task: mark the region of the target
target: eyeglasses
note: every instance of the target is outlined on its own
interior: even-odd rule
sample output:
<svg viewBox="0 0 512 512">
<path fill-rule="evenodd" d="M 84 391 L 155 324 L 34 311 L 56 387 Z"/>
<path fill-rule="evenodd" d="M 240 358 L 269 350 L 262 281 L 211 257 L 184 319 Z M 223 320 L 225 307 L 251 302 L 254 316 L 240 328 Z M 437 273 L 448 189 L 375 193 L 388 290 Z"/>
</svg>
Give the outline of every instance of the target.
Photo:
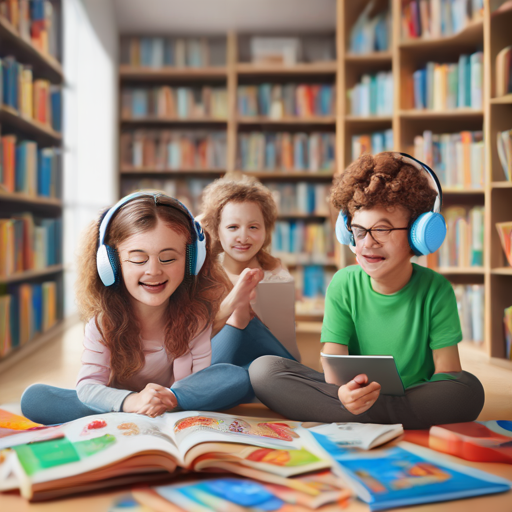
<svg viewBox="0 0 512 512">
<path fill-rule="evenodd" d="M 353 234 L 355 241 L 360 241 L 364 239 L 368 232 L 372 238 L 375 242 L 380 244 L 385 243 L 388 239 L 391 232 L 397 230 L 408 230 L 408 227 L 398 228 L 365 228 L 361 226 L 352 224 L 349 228 L 349 231 Z"/>
</svg>

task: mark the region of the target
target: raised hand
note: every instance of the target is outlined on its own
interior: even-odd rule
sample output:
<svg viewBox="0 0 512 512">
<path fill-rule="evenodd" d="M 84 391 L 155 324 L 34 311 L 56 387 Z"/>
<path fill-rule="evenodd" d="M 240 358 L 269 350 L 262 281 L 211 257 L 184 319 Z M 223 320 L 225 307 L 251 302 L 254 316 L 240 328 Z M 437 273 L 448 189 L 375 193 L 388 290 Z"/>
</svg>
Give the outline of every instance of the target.
<svg viewBox="0 0 512 512">
<path fill-rule="evenodd" d="M 364 374 L 360 374 L 348 383 L 340 387 L 338 391 L 338 397 L 345 408 L 354 415 L 359 415 L 371 408 L 380 395 L 381 386 L 376 382 L 368 383 L 368 377 Z"/>
</svg>

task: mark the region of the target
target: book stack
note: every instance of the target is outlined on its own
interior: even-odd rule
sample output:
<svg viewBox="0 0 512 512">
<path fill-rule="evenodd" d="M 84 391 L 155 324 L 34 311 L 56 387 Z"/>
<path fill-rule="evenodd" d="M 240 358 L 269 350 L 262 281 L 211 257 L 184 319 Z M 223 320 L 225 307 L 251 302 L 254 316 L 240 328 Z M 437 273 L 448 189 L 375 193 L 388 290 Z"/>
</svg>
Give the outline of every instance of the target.
<svg viewBox="0 0 512 512">
<path fill-rule="evenodd" d="M 305 182 L 289 183 L 281 183 L 269 182 L 264 185 L 272 192 L 275 201 L 278 206 L 279 215 L 308 215 L 327 216 L 329 213 L 328 204 L 328 200 L 330 185 L 324 184 L 314 184 Z"/>
<path fill-rule="evenodd" d="M 350 34 L 350 52 L 356 54 L 365 54 L 378 51 L 389 51 L 390 43 L 391 26 L 392 22 L 390 9 L 373 15 L 375 2 L 368 2 L 365 8 L 359 16 L 352 28 Z"/>
<path fill-rule="evenodd" d="M 61 86 L 53 85 L 47 80 L 39 79 L 33 80 L 32 70 L 31 66 L 21 64 L 12 56 L 0 58 L 0 89 L 2 93 L 0 97 L 3 104 L 13 109 L 23 116 L 37 121 L 50 127 L 57 132 L 61 132 Z"/>
<path fill-rule="evenodd" d="M 394 151 L 393 129 L 389 129 L 381 132 L 375 132 L 370 134 L 352 135 L 352 162 L 364 154 L 376 154 L 385 151 Z"/>
<path fill-rule="evenodd" d="M 187 206 L 188 209 L 195 215 L 199 215 L 202 202 L 202 192 L 207 185 L 212 182 L 214 178 L 204 179 L 198 178 L 152 179 L 126 179 L 122 181 L 121 192 L 122 196 L 124 196 L 141 189 L 149 189 L 162 190 L 165 194 L 177 199 Z"/>
<path fill-rule="evenodd" d="M 121 64 L 137 67 L 161 68 L 166 67 L 187 68 L 185 67 L 196 68 L 210 66 L 226 66 L 226 38 L 189 37 L 185 38 L 177 37 L 122 37 L 120 50 L 121 56 Z"/>
<path fill-rule="evenodd" d="M 22 346 L 31 340 L 36 334 L 44 332 L 57 323 L 57 284 L 54 280 L 41 283 L 27 283 L 9 286 L 1 285 L 0 290 L 0 356 L 5 356 L 14 349 Z"/>
<path fill-rule="evenodd" d="M 495 69 L 496 77 L 496 97 L 500 97 L 512 92 L 512 45 L 510 45 L 501 50 L 496 57 Z"/>
<path fill-rule="evenodd" d="M 29 41 L 41 52 L 56 56 L 58 51 L 57 46 L 57 39 L 58 25 L 57 14 L 54 9 L 54 5 L 49 0 L 0 0 L 0 15 L 6 18 L 18 32 L 21 37 L 27 41 Z"/>
<path fill-rule="evenodd" d="M 428 62 L 425 68 L 413 72 L 413 88 L 414 108 L 419 110 L 426 109 L 438 111 L 459 108 L 482 109 L 483 87 L 483 52 L 476 52 L 470 55 L 464 54 L 460 55 L 458 63 L 440 63 Z"/>
<path fill-rule="evenodd" d="M 505 179 L 508 181 L 512 181 L 512 129 L 501 131 L 497 131 L 497 147 L 499 159 L 504 173 Z"/>
<path fill-rule="evenodd" d="M 21 193 L 31 196 L 53 197 L 58 199 L 61 195 L 61 179 L 62 151 L 58 148 L 38 148 L 36 142 L 25 140 L 18 141 L 17 135 L 4 135 L 0 140 L 0 186 L 7 191 Z"/>
<path fill-rule="evenodd" d="M 358 116 L 391 116 L 393 112 L 393 76 L 391 71 L 387 72 L 383 71 L 376 74 L 364 74 L 359 82 L 351 89 L 347 90 L 348 102 L 348 111 L 351 115 Z"/>
<path fill-rule="evenodd" d="M 484 218 L 484 208 L 479 206 L 475 206 L 469 209 L 461 206 L 452 206 L 444 209 L 443 214 L 446 220 L 447 226 L 447 238 L 441 247 L 438 252 L 438 267 L 481 267 L 483 263 Z"/>
<path fill-rule="evenodd" d="M 412 153 L 414 157 L 425 163 L 434 170 L 443 186 L 462 189 L 483 189 L 485 181 L 485 168 L 483 131 L 465 131 L 457 133 L 439 134 L 434 134 L 429 129 L 414 138 L 414 149 Z"/>
<path fill-rule="evenodd" d="M 121 156 L 121 163 L 124 168 L 147 168 L 176 170 L 189 169 L 226 169 L 226 132 L 206 131 L 182 131 L 160 130 L 138 130 L 136 131 L 122 133 L 120 138 Z"/>
<path fill-rule="evenodd" d="M 37 270 L 62 263 L 61 243 L 62 237 L 62 219 L 35 219 L 29 212 L 6 219 L 0 219 L 0 237 L 2 249 L 0 256 L 0 278 L 5 278 L 15 273 L 31 270 Z"/>
<path fill-rule="evenodd" d="M 238 153 L 241 170 L 260 170 L 311 171 L 315 172 L 328 170 L 333 171 L 335 166 L 335 133 L 315 132 L 309 133 L 265 132 L 252 132 L 250 133 L 240 133 L 238 137 Z"/>
<path fill-rule="evenodd" d="M 462 329 L 463 340 L 472 341 L 478 343 L 483 343 L 484 337 L 484 286 L 475 284 L 473 285 L 454 285 L 454 290 L 457 301 L 457 305 Z"/>
<path fill-rule="evenodd" d="M 335 112 L 335 100 L 334 87 L 330 84 L 275 84 L 265 83 L 258 86 L 238 86 L 238 112 L 240 116 L 249 117 L 261 116 L 276 119 L 292 117 L 333 116 Z"/>
<path fill-rule="evenodd" d="M 445 37 L 456 34 L 461 31 L 472 21 L 481 18 L 483 14 L 483 0 L 402 0 L 402 22 L 401 27 L 403 39 L 425 38 L 425 39 Z"/>
<path fill-rule="evenodd" d="M 329 221 L 318 223 L 308 223 L 301 221 L 277 221 L 275 227 L 272 240 L 272 254 L 280 259 L 287 265 L 327 264 L 332 263 L 334 255 L 334 243 L 332 229 Z"/>
<path fill-rule="evenodd" d="M 161 86 L 163 87 L 139 88 L 123 88 L 122 93 L 122 117 L 127 119 L 134 118 L 154 117 L 164 119 L 168 118 L 193 119 L 216 119 L 225 120 L 227 116 L 227 92 L 225 87 L 212 87 L 208 86 L 196 87 L 181 87 Z"/>
</svg>

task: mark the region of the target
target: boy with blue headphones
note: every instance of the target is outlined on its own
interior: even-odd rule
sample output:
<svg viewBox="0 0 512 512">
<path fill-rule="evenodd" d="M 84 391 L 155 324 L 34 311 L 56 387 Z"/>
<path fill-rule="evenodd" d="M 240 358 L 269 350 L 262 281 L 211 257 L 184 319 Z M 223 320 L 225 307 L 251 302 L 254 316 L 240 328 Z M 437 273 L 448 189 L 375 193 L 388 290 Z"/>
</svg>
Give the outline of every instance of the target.
<svg viewBox="0 0 512 512">
<path fill-rule="evenodd" d="M 483 407 L 484 391 L 479 379 L 461 369 L 457 346 L 462 337 L 455 296 L 450 284 L 443 276 L 409 261 L 413 255 L 424 255 L 437 251 L 446 236 L 446 224 L 440 212 L 442 191 L 434 172 L 424 164 L 405 154 L 384 152 L 375 156 L 364 155 L 350 165 L 334 182 L 331 201 L 340 212 L 335 232 L 340 243 L 349 245 L 356 255 L 359 264 L 342 269 L 334 277 L 327 290 L 321 339 L 323 353 L 343 355 L 393 355 L 405 389 L 405 396 L 381 395 L 380 385 L 361 374 L 339 388 L 327 368 L 324 375 L 293 361 L 271 356 L 260 357 L 250 367 L 251 384 L 257 397 L 270 408 L 293 420 L 329 422 L 400 423 L 407 429 L 428 428 L 432 425 L 475 420 Z"/>
</svg>

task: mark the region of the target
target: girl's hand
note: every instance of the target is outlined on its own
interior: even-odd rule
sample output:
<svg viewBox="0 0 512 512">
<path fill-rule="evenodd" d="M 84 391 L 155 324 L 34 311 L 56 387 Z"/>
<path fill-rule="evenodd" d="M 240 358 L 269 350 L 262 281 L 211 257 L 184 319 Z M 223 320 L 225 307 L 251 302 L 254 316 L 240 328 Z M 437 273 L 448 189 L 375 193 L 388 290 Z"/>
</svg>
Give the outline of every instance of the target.
<svg viewBox="0 0 512 512">
<path fill-rule="evenodd" d="M 167 411 L 173 410 L 177 405 L 177 401 L 175 396 L 170 389 L 150 382 L 142 391 L 129 395 L 125 400 L 123 404 L 123 411 L 147 415 L 153 417 L 159 416 Z"/>
<path fill-rule="evenodd" d="M 354 415 L 359 415 L 371 408 L 380 395 L 381 385 L 375 382 L 368 383 L 368 378 L 364 373 L 356 376 L 353 380 L 339 388 L 338 393 L 338 397 L 345 408 Z"/>
<path fill-rule="evenodd" d="M 230 293 L 231 297 L 230 298 L 235 309 L 243 304 L 247 304 L 255 298 L 257 284 L 264 278 L 264 270 L 257 268 L 246 268 L 241 273 L 237 282 Z"/>
</svg>

